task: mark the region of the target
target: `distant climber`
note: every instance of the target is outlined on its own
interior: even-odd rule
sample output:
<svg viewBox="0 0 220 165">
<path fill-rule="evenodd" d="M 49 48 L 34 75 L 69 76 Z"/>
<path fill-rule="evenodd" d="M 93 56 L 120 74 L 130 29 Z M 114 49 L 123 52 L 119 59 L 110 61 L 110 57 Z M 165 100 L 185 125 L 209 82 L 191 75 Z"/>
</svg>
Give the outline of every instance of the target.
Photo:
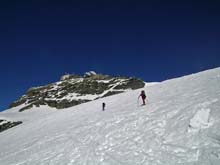
<svg viewBox="0 0 220 165">
<path fill-rule="evenodd" d="M 102 110 L 105 111 L 105 107 L 106 105 L 103 101 L 102 106 Z"/>
<path fill-rule="evenodd" d="M 140 96 L 139 94 L 138 100 L 141 96 L 143 102 L 142 106 L 143 105 L 147 104 L 145 103 L 146 95 L 144 90 L 142 90 Z"/>
</svg>

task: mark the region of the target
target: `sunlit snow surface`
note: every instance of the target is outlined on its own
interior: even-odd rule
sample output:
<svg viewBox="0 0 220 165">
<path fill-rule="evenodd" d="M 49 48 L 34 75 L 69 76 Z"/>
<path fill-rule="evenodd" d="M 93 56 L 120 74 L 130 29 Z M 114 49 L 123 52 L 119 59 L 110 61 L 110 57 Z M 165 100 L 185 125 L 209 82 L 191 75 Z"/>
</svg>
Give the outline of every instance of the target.
<svg viewBox="0 0 220 165">
<path fill-rule="evenodd" d="M 175 165 L 179 164 L 184 165 L 220 165 L 220 68 L 219 68 L 195 74 L 154 84 L 146 85 L 145 90 L 147 94 L 147 106 L 140 106 L 141 102 L 137 99 L 141 89 L 134 91 L 130 91 L 83 104 L 70 108 L 58 111 L 45 106 L 38 108 L 34 108 L 28 111 L 18 112 L 19 107 L 8 110 L 0 113 L 0 119 L 4 119 L 16 121 L 23 121 L 23 124 L 0 133 L 0 165 L 108 165 Z M 102 111 L 102 102 L 106 102 L 106 110 Z"/>
</svg>

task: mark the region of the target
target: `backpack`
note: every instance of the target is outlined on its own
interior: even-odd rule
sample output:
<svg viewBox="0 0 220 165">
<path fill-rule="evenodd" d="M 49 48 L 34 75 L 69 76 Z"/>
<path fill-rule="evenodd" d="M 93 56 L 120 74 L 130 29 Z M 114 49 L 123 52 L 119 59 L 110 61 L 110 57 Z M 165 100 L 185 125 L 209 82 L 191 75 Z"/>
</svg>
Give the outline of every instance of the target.
<svg viewBox="0 0 220 165">
<path fill-rule="evenodd" d="M 146 97 L 145 91 L 143 89 L 141 92 L 141 97 L 145 99 Z"/>
</svg>

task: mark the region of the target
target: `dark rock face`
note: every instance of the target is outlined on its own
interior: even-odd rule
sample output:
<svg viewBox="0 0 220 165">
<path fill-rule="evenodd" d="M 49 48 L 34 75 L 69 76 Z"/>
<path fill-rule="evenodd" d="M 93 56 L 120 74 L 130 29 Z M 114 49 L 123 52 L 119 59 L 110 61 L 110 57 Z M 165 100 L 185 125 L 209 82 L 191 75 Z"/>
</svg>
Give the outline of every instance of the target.
<svg viewBox="0 0 220 165">
<path fill-rule="evenodd" d="M 11 128 L 20 124 L 22 124 L 22 122 L 21 121 L 13 122 L 8 121 L 0 119 L 0 132 L 2 132 L 6 130 Z"/>
<path fill-rule="evenodd" d="M 121 93 L 129 89 L 133 90 L 136 89 L 143 88 L 146 84 L 141 80 L 136 78 L 116 77 L 112 77 L 107 75 L 97 74 L 94 72 L 87 72 L 84 76 L 72 75 L 69 74 L 62 76 L 60 81 L 55 83 L 50 84 L 43 86 L 30 88 L 27 92 L 16 101 L 11 104 L 10 108 L 22 105 L 19 111 L 21 112 L 25 110 L 29 109 L 35 106 L 38 107 L 41 105 L 47 105 L 53 107 L 57 109 L 61 109 L 71 107 L 83 103 L 100 98 L 116 94 Z"/>
<path fill-rule="evenodd" d="M 118 85 L 113 89 L 131 89 L 135 90 L 136 89 L 143 88 L 145 84 L 144 82 L 139 79 L 135 78 L 131 78 L 127 80 L 126 79 L 125 83 Z"/>
</svg>

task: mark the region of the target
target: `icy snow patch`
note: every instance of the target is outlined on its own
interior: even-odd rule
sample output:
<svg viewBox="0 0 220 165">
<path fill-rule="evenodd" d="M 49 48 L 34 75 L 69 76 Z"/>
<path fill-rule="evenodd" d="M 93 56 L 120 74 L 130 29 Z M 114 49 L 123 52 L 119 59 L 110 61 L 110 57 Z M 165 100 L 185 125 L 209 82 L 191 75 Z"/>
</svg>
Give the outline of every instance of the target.
<svg viewBox="0 0 220 165">
<path fill-rule="evenodd" d="M 209 121 L 210 111 L 212 110 L 208 109 L 202 109 L 198 111 L 197 111 L 193 118 L 190 121 L 189 128 L 189 132 L 192 131 L 199 131 L 201 129 L 207 128 L 212 124 Z"/>
</svg>

